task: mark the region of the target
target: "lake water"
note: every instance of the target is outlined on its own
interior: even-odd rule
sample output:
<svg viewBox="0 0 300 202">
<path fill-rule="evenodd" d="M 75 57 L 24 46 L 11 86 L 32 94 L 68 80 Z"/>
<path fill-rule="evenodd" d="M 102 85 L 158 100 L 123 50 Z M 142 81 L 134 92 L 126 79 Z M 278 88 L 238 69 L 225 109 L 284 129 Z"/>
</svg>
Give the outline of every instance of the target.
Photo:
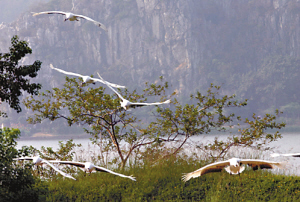
<svg viewBox="0 0 300 202">
<path fill-rule="evenodd" d="M 269 144 L 268 146 L 272 147 L 272 150 L 261 153 L 254 152 L 256 154 L 253 156 L 257 157 L 257 155 L 262 159 L 276 161 L 288 161 L 287 168 L 283 171 L 285 174 L 296 175 L 300 175 L 300 158 L 286 157 L 278 157 L 274 158 L 270 157 L 270 154 L 275 152 L 278 153 L 300 153 L 300 134 L 282 134 L 283 138 L 282 138 L 275 142 Z M 90 158 L 95 155 L 97 155 L 97 151 L 99 151 L 99 147 L 92 144 L 88 137 L 83 139 L 73 139 L 73 143 L 80 144 L 83 146 L 79 149 L 75 150 L 77 156 L 82 156 L 78 159 L 86 158 Z M 42 146 L 47 147 L 51 147 L 55 150 L 59 149 L 58 141 L 61 140 L 45 139 L 40 140 L 19 140 L 17 147 L 19 149 L 23 146 L 29 146 L 31 145 L 39 150 Z M 186 153 L 192 152 L 199 151 L 199 156 L 203 155 L 201 150 L 197 150 L 195 146 L 202 143 L 206 144 L 214 140 L 216 135 L 201 135 L 203 136 L 199 136 L 191 138 L 188 145 L 184 148 Z M 239 148 L 234 151 L 229 155 L 242 158 L 251 154 L 252 150 L 248 149 Z M 218 138 L 221 139 L 226 139 L 229 135 L 217 135 Z M 67 140 L 62 140 L 64 144 Z M 90 159 L 86 159 L 86 161 L 90 161 Z"/>
</svg>

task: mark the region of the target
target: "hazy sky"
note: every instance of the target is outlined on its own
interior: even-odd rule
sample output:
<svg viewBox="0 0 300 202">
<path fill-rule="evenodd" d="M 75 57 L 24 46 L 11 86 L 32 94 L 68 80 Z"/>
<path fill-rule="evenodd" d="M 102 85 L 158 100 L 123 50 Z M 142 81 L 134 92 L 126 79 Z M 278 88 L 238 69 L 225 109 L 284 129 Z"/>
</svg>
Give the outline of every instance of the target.
<svg viewBox="0 0 300 202">
<path fill-rule="evenodd" d="M 42 2 L 47 2 L 50 0 L 0 0 L 0 24 L 3 22 L 12 22 L 17 19 L 20 15 L 21 14 L 29 9 L 29 8 L 33 3 Z"/>
</svg>

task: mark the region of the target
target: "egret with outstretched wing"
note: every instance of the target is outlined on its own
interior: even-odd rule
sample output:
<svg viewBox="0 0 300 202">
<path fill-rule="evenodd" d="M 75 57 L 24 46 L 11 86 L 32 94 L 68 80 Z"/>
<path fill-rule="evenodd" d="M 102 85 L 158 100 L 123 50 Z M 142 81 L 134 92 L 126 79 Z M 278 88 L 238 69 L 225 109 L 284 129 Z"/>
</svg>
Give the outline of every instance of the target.
<svg viewBox="0 0 300 202">
<path fill-rule="evenodd" d="M 34 16 L 42 14 L 58 14 L 65 15 L 65 20 L 63 21 L 68 21 L 66 20 L 73 21 L 79 21 L 78 17 L 79 18 L 85 19 L 92 22 L 96 25 L 100 27 L 107 32 L 108 31 L 106 27 L 101 23 L 94 20 L 86 16 L 82 15 L 74 14 L 70 12 L 56 11 L 43 11 L 45 12 L 33 13 L 33 17 Z"/>
<path fill-rule="evenodd" d="M 121 99 L 121 107 L 122 107 L 126 110 L 130 108 L 131 107 L 137 107 L 146 106 L 157 105 L 166 104 L 170 103 L 170 100 L 167 100 L 163 102 L 147 103 L 140 103 L 134 102 L 136 103 L 130 102 L 130 101 L 126 99 L 114 89 L 112 88 L 110 84 L 103 79 L 98 72 L 97 73 L 100 78 L 109 88 L 115 92 L 117 96 Z"/>
<path fill-rule="evenodd" d="M 89 77 L 91 76 L 86 76 L 76 73 L 64 71 L 64 70 L 53 67 L 53 66 L 54 65 L 50 64 L 50 68 L 54 69 L 55 70 L 64 74 L 74 76 L 81 77 L 83 79 L 84 83 L 94 83 L 95 85 L 95 82 L 100 82 L 104 84 L 106 83 L 101 80 L 96 78 Z M 116 88 L 125 88 L 125 86 L 117 85 L 118 84 L 108 83 L 112 86 Z"/>
<path fill-rule="evenodd" d="M 57 163 L 71 165 L 76 166 L 82 169 L 83 171 L 91 173 L 92 172 L 95 170 L 96 171 L 105 172 L 113 174 L 121 177 L 128 178 L 134 181 L 136 181 L 135 177 L 123 175 L 124 174 L 117 173 L 105 168 L 98 166 L 96 166 L 90 162 L 84 162 L 86 163 L 80 162 L 66 161 L 52 160 L 51 163 Z"/>
<path fill-rule="evenodd" d="M 213 172 L 221 172 L 225 167 L 225 170 L 229 173 L 234 175 L 239 174 L 244 171 L 245 167 L 242 164 L 250 166 L 253 170 L 257 170 L 258 168 L 265 169 L 272 169 L 276 167 L 274 166 L 278 166 L 279 168 L 283 168 L 284 164 L 279 162 L 270 161 L 255 159 L 245 159 L 234 158 L 224 161 L 216 162 L 205 166 L 193 172 L 185 174 L 182 176 L 182 180 L 186 182 L 187 181 L 192 178 L 195 178 L 208 173 Z"/>
<path fill-rule="evenodd" d="M 53 165 L 48 161 L 39 157 L 40 156 L 36 156 L 34 157 L 22 157 L 14 159 L 15 160 L 32 160 L 33 164 L 39 166 L 44 165 L 42 164 L 46 164 L 48 165 L 52 168 L 57 172 L 64 176 L 65 177 L 72 178 L 70 179 L 76 180 L 75 178 L 68 174 L 60 170 Z"/>
</svg>

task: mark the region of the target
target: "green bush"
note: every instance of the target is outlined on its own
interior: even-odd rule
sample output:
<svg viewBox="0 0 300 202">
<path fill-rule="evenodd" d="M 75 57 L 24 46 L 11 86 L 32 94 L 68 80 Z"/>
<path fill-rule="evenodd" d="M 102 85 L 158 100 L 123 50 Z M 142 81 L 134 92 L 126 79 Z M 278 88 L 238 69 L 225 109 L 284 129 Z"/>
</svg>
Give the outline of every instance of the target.
<svg viewBox="0 0 300 202">
<path fill-rule="evenodd" d="M 4 128 L 4 130 L 0 129 L 0 186 L 0 201 L 37 201 L 43 198 L 39 198 L 39 196 L 43 196 L 47 194 L 45 193 L 47 190 L 46 184 L 36 177 L 33 176 L 31 172 L 31 166 L 29 165 L 22 167 L 15 162 L 14 159 L 21 155 L 28 155 L 28 149 L 24 148 L 20 150 L 15 149 L 17 143 L 16 140 L 19 136 L 21 132 L 17 129 Z"/>
</svg>

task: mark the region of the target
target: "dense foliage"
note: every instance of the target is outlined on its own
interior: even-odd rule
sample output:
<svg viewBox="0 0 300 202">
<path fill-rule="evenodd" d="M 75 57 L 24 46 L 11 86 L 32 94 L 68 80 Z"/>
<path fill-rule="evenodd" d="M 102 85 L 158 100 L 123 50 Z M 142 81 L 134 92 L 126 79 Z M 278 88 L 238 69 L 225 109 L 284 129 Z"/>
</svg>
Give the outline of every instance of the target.
<svg viewBox="0 0 300 202">
<path fill-rule="evenodd" d="M 9 53 L 0 53 L 0 97 L 2 102 L 8 102 L 11 108 L 15 109 L 19 113 L 21 110 L 19 97 L 22 95 L 22 90 L 30 94 L 35 95 L 37 94 L 39 89 L 41 88 L 41 84 L 34 83 L 30 83 L 30 79 L 25 77 L 29 76 L 31 78 L 37 77 L 37 73 L 41 67 L 41 61 L 36 61 L 31 65 L 26 65 L 18 66 L 19 61 L 28 54 L 32 53 L 31 49 L 26 41 L 19 41 L 18 36 L 14 36 L 11 40 L 12 46 Z"/>
<path fill-rule="evenodd" d="M 20 135 L 20 130 L 7 128 L 2 126 L 0 130 L 0 201 L 37 201 L 39 198 L 39 194 L 45 190 L 40 180 L 32 175 L 31 169 L 30 165 L 21 166 L 16 163 L 15 158 L 31 154 L 31 150 L 27 147 L 23 147 L 20 151 L 16 149 L 17 142 L 16 141 Z M 15 36 L 11 39 L 12 45 L 9 53 L 4 54 L 0 53 L 0 95 L 1 101 L 8 102 L 11 108 L 15 109 L 19 113 L 21 110 L 19 98 L 22 94 L 22 90 L 33 95 L 37 93 L 41 86 L 40 84 L 31 83 L 27 76 L 33 78 L 37 76 L 37 72 L 40 68 L 41 62 L 36 60 L 33 65 L 18 66 L 18 62 L 27 54 L 32 52 L 26 41 L 19 41 L 17 36 Z M 2 116 L 7 114 L 1 112 Z"/>
<path fill-rule="evenodd" d="M 16 140 L 20 135 L 20 131 L 17 129 L 13 129 L 5 128 L 0 131 L 0 187 L 0 201 L 36 201 L 39 199 L 39 195 L 45 191 L 46 189 L 37 177 L 32 176 L 31 168 L 30 164 L 23 167 L 17 164 L 14 158 L 21 156 L 29 155 L 30 151 L 27 147 L 20 150 L 15 149 L 17 143 Z"/>
</svg>

